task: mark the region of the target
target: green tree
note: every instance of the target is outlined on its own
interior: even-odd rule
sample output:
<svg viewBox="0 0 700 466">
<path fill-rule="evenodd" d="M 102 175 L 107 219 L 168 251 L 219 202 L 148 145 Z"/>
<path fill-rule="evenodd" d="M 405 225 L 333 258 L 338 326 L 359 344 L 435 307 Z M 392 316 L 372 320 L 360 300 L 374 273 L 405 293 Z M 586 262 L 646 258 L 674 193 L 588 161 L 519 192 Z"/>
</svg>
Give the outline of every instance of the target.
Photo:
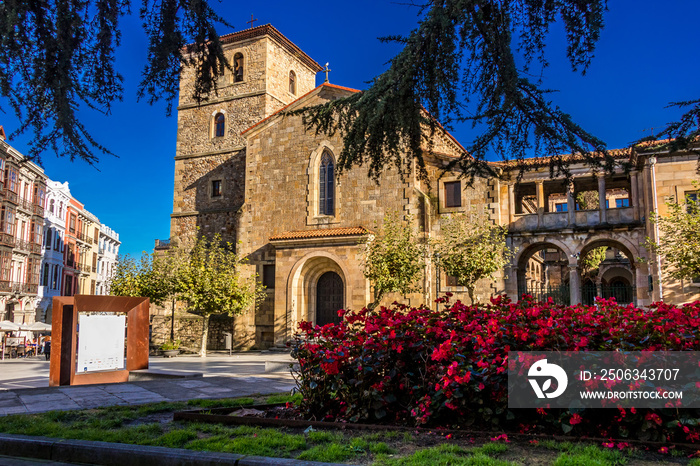
<svg viewBox="0 0 700 466">
<path fill-rule="evenodd" d="M 90 135 L 77 115 L 78 109 L 84 106 L 109 115 L 112 103 L 123 99 L 123 78 L 114 67 L 116 48 L 120 42 L 119 21 L 130 12 L 131 1 L 127 0 L 55 0 L 33 1 L 3 0 L 0 4 L 0 94 L 6 98 L 22 124 L 10 137 L 31 129 L 35 135 L 28 155 L 39 160 L 41 151 L 50 148 L 59 156 L 82 159 L 91 164 L 98 161 L 93 151 L 110 153 Z M 178 91 L 180 71 L 183 65 L 194 68 L 195 78 L 193 97 L 200 101 L 216 89 L 217 81 L 228 66 L 214 24 L 219 23 L 232 27 L 217 15 L 206 0 L 142 0 L 140 14 L 148 39 L 148 56 L 137 95 L 152 103 L 161 98 L 167 98 L 169 114 Z"/>
<path fill-rule="evenodd" d="M 255 274 L 246 280 L 241 273 L 242 266 L 247 262 L 238 256 L 230 243 L 223 243 L 219 234 L 210 239 L 200 236 L 193 245 L 181 267 L 179 298 L 185 302 L 189 312 L 201 316 L 203 321 L 200 356 L 205 358 L 210 316 L 216 314 L 238 315 L 262 301 L 265 297 L 264 288 Z"/>
<path fill-rule="evenodd" d="M 492 224 L 486 211 L 480 211 L 475 209 L 468 213 L 443 216 L 440 223 L 440 237 L 432 241 L 433 254 L 440 268 L 447 274 L 456 278 L 459 285 L 466 286 L 472 305 L 475 301 L 474 292 L 477 281 L 483 278 L 493 278 L 494 273 L 504 268 L 509 263 L 513 254 L 506 245 L 507 228 Z"/>
<path fill-rule="evenodd" d="M 410 218 L 404 223 L 400 221 L 396 212 L 385 215 L 383 222 L 376 235 L 368 235 L 363 253 L 363 271 L 364 275 L 374 287 L 374 301 L 367 306 L 373 310 L 380 302 L 383 296 L 389 292 L 396 292 L 404 294 L 418 290 L 417 282 L 424 270 L 424 264 L 425 248 L 420 244 L 410 224 Z"/>
<path fill-rule="evenodd" d="M 374 79 L 367 91 L 311 109 L 305 119 L 308 126 L 324 133 L 342 132 L 345 141 L 338 164 L 341 170 L 365 163 L 375 179 L 391 163 L 406 174 L 415 159 L 422 174 L 425 136 L 437 130 L 439 121 L 447 125 L 467 122 L 482 130 L 467 148 L 473 158 L 465 156 L 453 163 L 468 172 L 495 175 L 483 159 L 490 148 L 507 158 L 522 159 L 532 147 L 541 156 L 582 151 L 590 164 L 601 165 L 601 160 L 588 151 L 604 150 L 604 144 L 572 121 L 571 117 L 547 100 L 549 90 L 541 88 L 540 80 L 532 81 L 532 68 L 547 68 L 544 50 L 551 25 L 560 20 L 566 31 L 568 59 L 574 70 L 586 71 L 602 29 L 607 0 L 501 0 L 466 0 L 457 2 L 429 2 L 420 7 L 418 27 L 408 35 L 383 38 L 403 45 L 403 49 L 391 62 L 389 70 Z M 0 92 L 23 124 L 10 137 L 30 129 L 35 133 L 29 155 L 37 158 L 48 147 L 59 155 L 97 162 L 96 152 L 110 153 L 87 132 L 76 112 L 82 106 L 108 114 L 113 102 L 123 99 L 122 77 L 114 68 L 115 50 L 120 41 L 119 21 L 131 10 L 130 0 L 46 0 L 39 2 L 8 0 L 0 2 Z M 142 0 L 139 12 L 148 37 L 148 54 L 138 95 L 151 103 L 165 97 L 170 112 L 183 65 L 195 68 L 194 99 L 201 100 L 217 90 L 217 80 L 229 66 L 214 27 L 217 23 L 228 25 L 205 0 Z M 674 146 L 686 144 L 700 134 L 700 99 L 670 103 L 686 112 L 656 135 L 674 138 Z M 567 171 L 565 158 L 553 157 L 552 169 Z M 612 157 L 605 157 L 603 165 L 612 169 Z"/>
<path fill-rule="evenodd" d="M 580 265 L 584 276 L 591 275 L 598 270 L 601 263 L 605 260 L 606 256 L 607 247 L 600 247 L 591 250 L 587 252 L 585 256 L 580 260 Z"/>
<path fill-rule="evenodd" d="M 148 297 L 151 303 L 161 305 L 169 298 L 177 296 L 180 284 L 177 275 L 179 268 L 180 255 L 178 250 L 171 254 L 163 255 L 151 254 L 144 252 L 139 261 L 127 256 L 121 256 L 115 265 L 113 274 L 109 282 L 109 291 L 111 295 L 120 296 L 135 296 Z"/>
<path fill-rule="evenodd" d="M 670 266 L 667 270 L 668 275 L 674 278 L 688 280 L 700 277 L 700 204 L 697 200 L 687 199 L 685 203 L 671 202 L 667 203 L 669 215 L 661 216 L 655 213 L 651 213 L 651 221 L 658 224 L 659 236 L 658 242 L 654 242 L 650 238 L 646 238 L 645 247 L 657 254 Z"/>
</svg>

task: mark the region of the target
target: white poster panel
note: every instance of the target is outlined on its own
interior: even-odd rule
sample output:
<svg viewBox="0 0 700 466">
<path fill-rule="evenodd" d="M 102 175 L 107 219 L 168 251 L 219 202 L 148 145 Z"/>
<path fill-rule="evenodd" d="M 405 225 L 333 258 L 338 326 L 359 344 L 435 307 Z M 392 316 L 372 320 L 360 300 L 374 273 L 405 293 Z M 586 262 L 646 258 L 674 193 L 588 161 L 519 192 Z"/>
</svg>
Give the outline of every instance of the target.
<svg viewBox="0 0 700 466">
<path fill-rule="evenodd" d="M 124 360 L 126 315 L 79 315 L 77 363 L 76 373 L 125 369 Z"/>
</svg>

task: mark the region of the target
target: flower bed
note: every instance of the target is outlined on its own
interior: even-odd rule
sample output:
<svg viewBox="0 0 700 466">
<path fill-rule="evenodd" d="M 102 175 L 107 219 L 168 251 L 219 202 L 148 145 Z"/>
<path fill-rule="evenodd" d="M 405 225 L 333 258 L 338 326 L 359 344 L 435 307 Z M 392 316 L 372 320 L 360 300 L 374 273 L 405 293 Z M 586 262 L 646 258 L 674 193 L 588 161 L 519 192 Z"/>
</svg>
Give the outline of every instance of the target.
<svg viewBox="0 0 700 466">
<path fill-rule="evenodd" d="M 372 311 L 341 311 L 343 322 L 319 327 L 306 322 L 300 324 L 301 333 L 294 338 L 292 355 L 299 361 L 298 383 L 303 396 L 302 409 L 307 415 L 326 420 L 408 425 L 466 427 L 490 430 L 497 428 L 523 432 L 571 432 L 583 436 L 648 439 L 657 441 L 698 442 L 700 434 L 697 426 L 700 411 L 687 409 L 606 409 L 569 411 L 565 410 L 507 410 L 507 351 L 632 351 L 647 350 L 688 351 L 699 350 L 700 302 L 679 307 L 658 303 L 649 310 L 619 306 L 613 301 L 599 301 L 598 306 L 560 306 L 549 303 L 535 303 L 526 295 L 518 304 L 499 296 L 488 304 L 468 306 L 460 302 L 449 304 L 449 296 L 440 300 L 446 305 L 442 311 L 399 305 Z"/>
</svg>

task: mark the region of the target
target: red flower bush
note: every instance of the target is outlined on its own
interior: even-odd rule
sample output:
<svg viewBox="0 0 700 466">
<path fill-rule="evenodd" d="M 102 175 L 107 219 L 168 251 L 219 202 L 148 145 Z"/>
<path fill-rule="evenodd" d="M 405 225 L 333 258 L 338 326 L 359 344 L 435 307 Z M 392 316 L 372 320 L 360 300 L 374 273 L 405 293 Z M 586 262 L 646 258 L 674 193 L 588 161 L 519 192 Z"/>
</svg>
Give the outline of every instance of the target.
<svg viewBox="0 0 700 466">
<path fill-rule="evenodd" d="M 535 302 L 526 295 L 517 304 L 504 297 L 493 298 L 489 304 L 468 306 L 460 302 L 449 304 L 449 297 L 438 300 L 447 304 L 439 312 L 425 307 L 411 308 L 395 303 L 392 308 L 383 307 L 378 310 L 339 311 L 343 322 L 319 327 L 304 321 L 292 344 L 292 354 L 299 362 L 298 384 L 303 395 L 302 410 L 310 417 L 349 422 L 398 423 L 408 425 L 478 426 L 482 428 L 500 428 L 527 425 L 571 431 L 584 435 L 626 437 L 630 435 L 651 440 L 695 441 L 698 436 L 695 427 L 678 427 L 682 424 L 695 425 L 700 414 L 693 410 L 630 410 L 624 413 L 611 409 L 569 411 L 549 409 L 507 410 L 507 352 L 512 351 L 609 351 L 620 350 L 699 351 L 700 302 L 677 307 L 660 303 L 647 310 L 618 305 L 612 300 L 600 300 L 597 306 L 565 306 Z"/>
</svg>

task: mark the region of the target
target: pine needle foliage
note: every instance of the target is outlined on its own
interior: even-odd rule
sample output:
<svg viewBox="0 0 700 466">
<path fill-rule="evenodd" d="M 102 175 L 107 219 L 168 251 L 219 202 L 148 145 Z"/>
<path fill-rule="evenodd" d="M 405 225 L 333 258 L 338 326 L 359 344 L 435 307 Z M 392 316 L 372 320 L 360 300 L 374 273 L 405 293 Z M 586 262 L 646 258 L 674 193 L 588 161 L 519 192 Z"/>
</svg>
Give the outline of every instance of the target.
<svg viewBox="0 0 700 466">
<path fill-rule="evenodd" d="M 112 105 L 123 98 L 123 77 L 114 67 L 116 47 L 120 44 L 121 34 L 119 20 L 130 12 L 131 2 L 127 0 L 46 0 L 36 1 L 2 0 L 0 4 L 0 95 L 4 96 L 20 122 L 20 127 L 10 134 L 10 139 L 29 130 L 34 136 L 28 155 L 39 163 L 41 151 L 48 149 L 71 160 L 81 159 L 92 165 L 98 162 L 97 152 L 114 155 L 91 135 L 77 113 L 84 107 L 106 114 L 110 113 Z M 148 57 L 138 95 L 152 103 L 161 98 L 167 99 L 169 113 L 178 90 L 180 70 L 183 65 L 195 67 L 194 99 L 200 101 L 211 92 L 215 92 L 217 80 L 228 66 L 214 24 L 221 23 L 230 26 L 214 12 L 206 0 L 142 0 L 140 13 L 148 39 Z"/>
<path fill-rule="evenodd" d="M 541 88 L 539 79 L 531 80 L 530 69 L 536 65 L 544 70 L 548 64 L 544 54 L 546 37 L 552 24 L 561 20 L 566 31 L 568 59 L 573 69 L 585 72 L 591 61 L 603 24 L 606 0 L 501 0 L 434 0 L 422 6 L 419 26 L 407 36 L 386 37 L 382 40 L 402 43 L 405 48 L 392 60 L 388 70 L 373 80 L 367 91 L 304 110 L 304 123 L 308 129 L 328 134 L 341 133 L 345 142 L 337 163 L 341 171 L 356 165 L 368 165 L 371 178 L 377 180 L 386 166 L 393 166 L 403 175 L 408 174 L 415 162 L 421 176 L 425 177 L 424 156 L 432 150 L 432 138 L 440 128 L 439 120 L 449 128 L 455 123 L 471 122 L 478 134 L 458 161 L 453 162 L 447 169 L 458 167 L 471 178 L 479 174 L 494 176 L 494 171 L 484 161 L 490 149 L 508 160 L 523 160 L 527 155 L 548 156 L 567 153 L 581 153 L 589 164 L 612 170 L 614 163 L 603 142 L 576 124 L 571 117 L 548 100 L 549 90 Z M 566 157 L 552 157 L 550 168 L 552 172 L 568 174 Z"/>
</svg>

